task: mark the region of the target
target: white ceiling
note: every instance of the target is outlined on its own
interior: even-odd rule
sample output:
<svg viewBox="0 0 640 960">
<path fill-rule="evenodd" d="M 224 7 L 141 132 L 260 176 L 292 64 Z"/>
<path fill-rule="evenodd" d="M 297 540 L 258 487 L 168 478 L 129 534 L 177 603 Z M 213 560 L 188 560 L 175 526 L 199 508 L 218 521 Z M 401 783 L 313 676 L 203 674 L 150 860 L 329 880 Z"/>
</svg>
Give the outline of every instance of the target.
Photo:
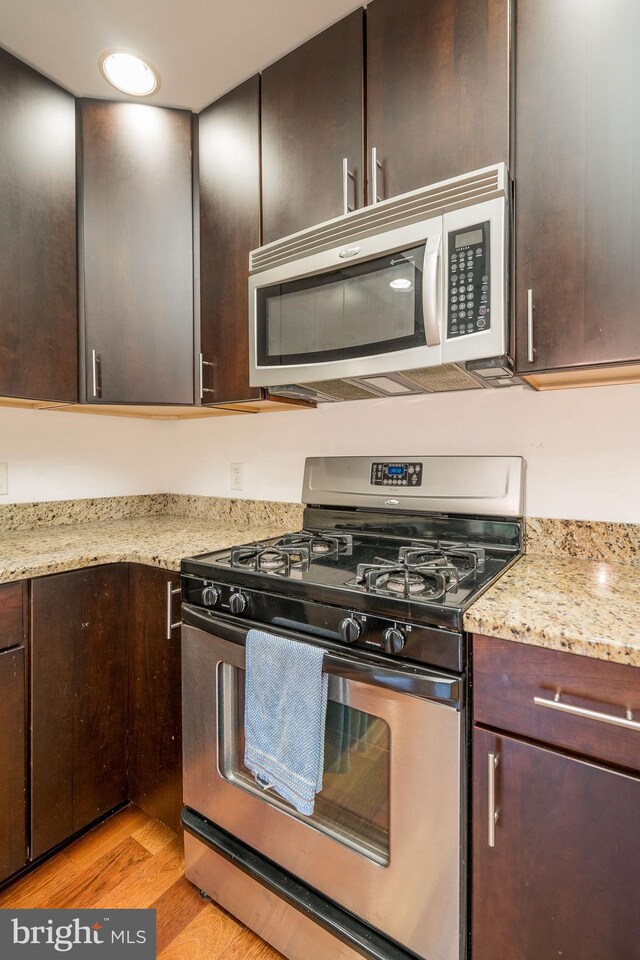
<svg viewBox="0 0 640 960">
<path fill-rule="evenodd" d="M 198 110 L 361 4 L 352 0 L 0 0 L 0 44 L 77 95 L 128 100 L 112 88 L 98 71 L 98 57 L 103 50 L 121 46 L 140 53 L 159 68 L 162 88 L 147 102 Z"/>
</svg>

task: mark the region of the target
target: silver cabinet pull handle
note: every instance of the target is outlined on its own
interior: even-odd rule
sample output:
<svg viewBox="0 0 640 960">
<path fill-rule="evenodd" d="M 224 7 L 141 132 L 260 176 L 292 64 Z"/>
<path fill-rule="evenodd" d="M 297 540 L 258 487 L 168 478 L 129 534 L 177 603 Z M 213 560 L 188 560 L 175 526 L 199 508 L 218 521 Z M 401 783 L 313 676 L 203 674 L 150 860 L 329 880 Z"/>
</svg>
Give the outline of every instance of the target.
<svg viewBox="0 0 640 960">
<path fill-rule="evenodd" d="M 382 170 L 382 164 L 377 157 L 377 148 L 372 146 L 371 153 L 371 197 L 370 201 L 373 205 L 379 202 L 383 199 L 378 192 L 378 170 Z"/>
<path fill-rule="evenodd" d="M 97 352 L 94 348 L 91 353 L 92 361 L 92 394 L 93 398 L 98 398 L 99 394 L 98 389 L 98 361 Z"/>
<path fill-rule="evenodd" d="M 342 163 L 342 177 L 343 199 L 343 214 L 345 215 L 355 209 L 355 206 L 351 206 L 349 203 L 349 181 L 351 180 L 354 184 L 355 189 L 355 176 L 354 172 L 348 169 L 348 158 L 344 157 Z"/>
<path fill-rule="evenodd" d="M 199 395 L 201 402 L 204 398 L 204 393 L 215 393 L 214 389 L 204 387 L 204 367 L 207 366 L 212 367 L 215 365 L 211 362 L 205 361 L 202 353 L 199 354 Z"/>
<path fill-rule="evenodd" d="M 499 761 L 498 756 L 493 753 L 488 753 L 488 844 L 491 848 L 495 847 L 495 832 L 499 814 L 496 808 L 496 771 Z"/>
<path fill-rule="evenodd" d="M 533 316 L 534 312 L 533 295 L 533 290 L 528 288 L 527 293 L 527 359 L 529 363 L 534 363 L 533 331 Z"/>
<path fill-rule="evenodd" d="M 181 593 L 181 587 L 174 588 L 172 582 L 167 580 L 166 589 L 166 640 L 172 640 L 172 631 L 182 625 L 182 621 L 172 622 L 172 616 L 173 596 Z"/>
<path fill-rule="evenodd" d="M 585 708 L 579 707 L 560 702 L 561 693 L 557 693 L 552 700 L 536 696 L 533 701 L 535 705 L 569 714 L 594 720 L 600 722 L 633 730 L 640 731 L 640 722 L 633 719 L 632 710 L 626 709 L 626 717 L 619 717 Z"/>
<path fill-rule="evenodd" d="M 427 346 L 436 346 L 440 344 L 441 338 L 438 320 L 438 275 L 440 256 L 441 239 L 439 235 L 436 240 L 431 237 L 427 238 L 423 269 L 423 305 L 425 328 L 425 334 Z"/>
</svg>

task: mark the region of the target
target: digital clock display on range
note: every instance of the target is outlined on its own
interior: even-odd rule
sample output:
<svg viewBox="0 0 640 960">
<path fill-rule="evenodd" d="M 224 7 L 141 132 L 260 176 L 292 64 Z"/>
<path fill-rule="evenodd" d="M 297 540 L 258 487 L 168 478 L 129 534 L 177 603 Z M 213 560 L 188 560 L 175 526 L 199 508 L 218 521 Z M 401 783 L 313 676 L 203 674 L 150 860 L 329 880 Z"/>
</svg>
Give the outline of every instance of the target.
<svg viewBox="0 0 640 960">
<path fill-rule="evenodd" d="M 371 465 L 371 472 L 370 483 L 377 486 L 386 485 L 403 486 L 413 488 L 421 486 L 422 480 L 422 462 L 376 462 Z"/>
</svg>

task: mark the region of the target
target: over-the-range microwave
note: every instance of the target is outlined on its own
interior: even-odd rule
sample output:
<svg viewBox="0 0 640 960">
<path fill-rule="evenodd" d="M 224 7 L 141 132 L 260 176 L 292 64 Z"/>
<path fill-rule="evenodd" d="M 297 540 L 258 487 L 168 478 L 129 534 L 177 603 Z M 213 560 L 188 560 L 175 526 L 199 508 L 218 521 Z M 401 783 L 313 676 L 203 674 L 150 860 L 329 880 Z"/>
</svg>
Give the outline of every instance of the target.
<svg viewBox="0 0 640 960">
<path fill-rule="evenodd" d="M 506 166 L 499 164 L 371 205 L 257 249 L 250 254 L 249 303 L 250 327 L 250 384 L 269 388 L 271 393 L 320 401 L 351 400 L 381 396 L 511 385 L 520 381 L 513 376 L 509 352 L 508 270 L 509 258 L 510 182 Z"/>
</svg>

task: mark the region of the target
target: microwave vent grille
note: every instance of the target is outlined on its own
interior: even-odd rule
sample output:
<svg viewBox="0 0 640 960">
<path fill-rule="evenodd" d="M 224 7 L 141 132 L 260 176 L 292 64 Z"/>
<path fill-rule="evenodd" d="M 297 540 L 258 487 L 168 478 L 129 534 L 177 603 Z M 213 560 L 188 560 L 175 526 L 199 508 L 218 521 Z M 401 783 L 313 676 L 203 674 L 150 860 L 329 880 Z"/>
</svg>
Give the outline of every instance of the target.
<svg viewBox="0 0 640 960">
<path fill-rule="evenodd" d="M 411 382 L 430 392 L 440 392 L 476 389 L 483 389 L 483 384 L 456 364 L 451 363 L 439 366 L 416 369 L 402 372 L 402 377 Z"/>
<path fill-rule="evenodd" d="M 380 395 L 348 380 L 334 379 L 336 380 L 321 381 L 306 383 L 305 386 L 325 396 L 330 397 L 337 401 L 346 401 L 367 399 L 371 399 Z"/>
<path fill-rule="evenodd" d="M 442 182 L 356 210 L 343 216 L 256 249 L 250 253 L 250 272 L 255 273 L 301 259 L 323 251 L 427 219 L 497 197 L 506 195 L 508 180 L 505 164 L 499 164 L 463 176 Z"/>
</svg>

